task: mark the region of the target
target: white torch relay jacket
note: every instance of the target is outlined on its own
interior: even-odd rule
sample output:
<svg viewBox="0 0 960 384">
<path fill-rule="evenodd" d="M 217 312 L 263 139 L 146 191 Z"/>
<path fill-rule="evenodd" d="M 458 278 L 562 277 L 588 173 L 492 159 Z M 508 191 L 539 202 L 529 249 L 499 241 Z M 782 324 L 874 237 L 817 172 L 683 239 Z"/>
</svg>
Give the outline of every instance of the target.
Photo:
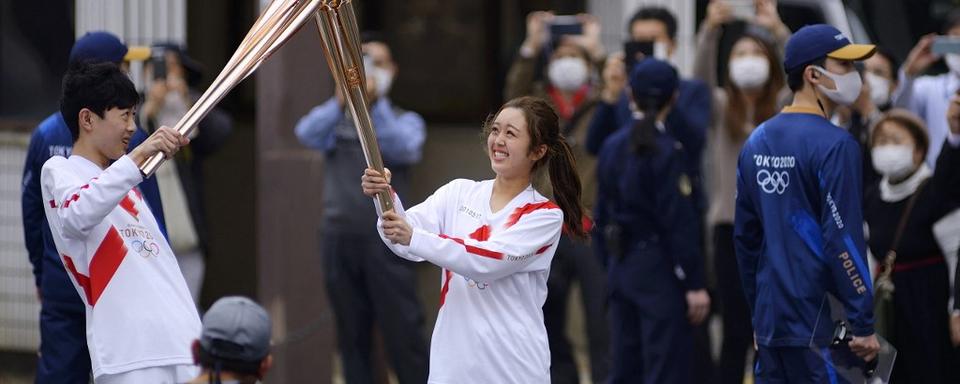
<svg viewBox="0 0 960 384">
<path fill-rule="evenodd" d="M 136 164 L 125 155 L 104 170 L 84 157 L 74 155 L 69 158 L 54 156 L 43 165 L 41 173 L 41 186 L 46 216 L 58 251 L 72 282 L 86 305 L 86 333 L 94 377 L 106 374 L 116 374 L 144 368 L 193 363 L 190 344 L 201 332 L 200 319 L 177 262 L 152 213 L 136 188 L 143 178 Z"/>
<path fill-rule="evenodd" d="M 378 229 L 384 241 L 398 256 L 415 261 L 428 261 L 442 268 L 440 308 L 431 344 L 429 384 L 491 383 L 550 383 L 550 354 L 542 309 L 546 297 L 549 268 L 562 232 L 563 215 L 560 208 L 529 186 L 498 212 L 491 212 L 490 204 L 493 182 L 457 179 L 440 188 L 424 202 L 405 211 L 397 198 L 394 204 L 414 230 L 409 246 L 394 244 L 385 238 L 378 221 Z"/>
</svg>

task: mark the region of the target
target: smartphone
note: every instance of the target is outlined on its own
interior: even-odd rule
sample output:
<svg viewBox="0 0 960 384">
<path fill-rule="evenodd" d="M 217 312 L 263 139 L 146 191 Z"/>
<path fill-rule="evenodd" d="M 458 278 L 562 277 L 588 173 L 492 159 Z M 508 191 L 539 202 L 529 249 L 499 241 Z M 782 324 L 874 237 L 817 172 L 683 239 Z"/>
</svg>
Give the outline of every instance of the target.
<svg viewBox="0 0 960 384">
<path fill-rule="evenodd" d="M 550 30 L 551 39 L 555 40 L 564 35 L 579 35 L 583 34 L 583 25 L 577 17 L 572 15 L 560 15 L 554 17 L 549 26 Z"/>
<path fill-rule="evenodd" d="M 153 75 L 154 80 L 165 80 L 167 71 L 166 67 L 165 49 L 153 49 L 151 53 L 151 59 Z"/>
<path fill-rule="evenodd" d="M 960 37 L 948 36 L 935 36 L 931 49 L 932 53 L 941 55 L 946 54 L 956 54 L 960 53 Z"/>
<path fill-rule="evenodd" d="M 726 0 L 726 1 L 730 8 L 732 16 L 737 19 L 749 21 L 754 19 L 756 13 L 755 0 Z"/>
<path fill-rule="evenodd" d="M 625 57 L 625 64 L 628 74 L 638 62 L 644 58 L 649 57 L 654 57 L 654 41 L 628 41 L 623 44 L 623 49 Z"/>
</svg>

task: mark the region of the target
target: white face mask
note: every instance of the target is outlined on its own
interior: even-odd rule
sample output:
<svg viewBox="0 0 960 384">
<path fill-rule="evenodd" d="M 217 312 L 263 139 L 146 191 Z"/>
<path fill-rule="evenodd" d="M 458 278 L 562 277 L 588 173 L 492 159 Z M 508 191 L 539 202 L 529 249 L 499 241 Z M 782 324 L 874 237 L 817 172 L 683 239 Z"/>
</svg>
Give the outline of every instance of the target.
<svg viewBox="0 0 960 384">
<path fill-rule="evenodd" d="M 915 166 L 913 161 L 914 155 L 914 147 L 907 145 L 881 145 L 873 148 L 871 154 L 874 167 L 879 173 L 889 178 L 896 179 L 900 179 L 908 175 L 914 170 Z"/>
<path fill-rule="evenodd" d="M 391 88 L 394 74 L 390 71 L 374 65 L 372 60 L 368 56 L 364 56 L 364 69 L 367 75 L 375 78 L 377 97 L 385 97 L 389 92 Z"/>
<path fill-rule="evenodd" d="M 669 49 L 667 44 L 661 41 L 655 41 L 653 48 L 653 56 L 657 59 L 663 61 L 670 61 Z"/>
<path fill-rule="evenodd" d="M 729 75 L 732 82 L 742 89 L 755 89 L 759 88 L 765 84 L 769 77 L 769 64 L 766 58 L 762 56 L 751 55 L 753 56 L 745 56 L 732 59 L 729 63 Z"/>
<path fill-rule="evenodd" d="M 848 106 L 852 104 L 856 100 L 860 93 L 862 86 L 862 81 L 860 75 L 857 71 L 852 71 L 841 75 L 832 73 L 821 67 L 814 66 L 813 68 L 834 81 L 836 89 L 829 89 L 820 84 L 816 87 L 831 100 L 839 105 Z"/>
<path fill-rule="evenodd" d="M 886 106 L 890 100 L 890 94 L 889 90 L 890 86 L 890 80 L 870 72 L 865 72 L 865 78 L 870 87 L 870 98 L 873 103 L 874 104 L 879 107 Z"/>
<path fill-rule="evenodd" d="M 588 76 L 588 68 L 586 64 L 582 59 L 573 57 L 564 57 L 553 60 L 549 65 L 548 70 L 548 77 L 551 84 L 558 89 L 564 91 L 574 91 L 580 88 L 586 83 Z"/>
<path fill-rule="evenodd" d="M 960 54 L 946 54 L 944 57 L 946 64 L 952 73 L 956 75 L 960 75 Z"/>
</svg>

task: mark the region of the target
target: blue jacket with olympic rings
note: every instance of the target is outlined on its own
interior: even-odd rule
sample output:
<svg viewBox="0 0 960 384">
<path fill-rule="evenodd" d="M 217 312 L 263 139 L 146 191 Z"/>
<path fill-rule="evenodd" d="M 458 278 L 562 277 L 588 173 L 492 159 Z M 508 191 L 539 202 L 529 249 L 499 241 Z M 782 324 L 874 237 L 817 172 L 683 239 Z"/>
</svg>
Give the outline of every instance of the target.
<svg viewBox="0 0 960 384">
<path fill-rule="evenodd" d="M 829 305 L 824 305 L 825 294 L 830 293 L 842 302 L 847 319 L 855 336 L 866 336 L 873 333 L 873 291 L 863 234 L 861 156 L 858 144 L 851 135 L 825 118 L 819 109 L 790 106 L 757 127 L 745 143 L 738 162 L 734 243 L 743 286 L 751 311 L 757 344 L 770 347 L 793 346 L 808 347 L 815 328 L 819 337 L 831 337 L 822 333 L 833 330 L 829 316 Z"/>
</svg>

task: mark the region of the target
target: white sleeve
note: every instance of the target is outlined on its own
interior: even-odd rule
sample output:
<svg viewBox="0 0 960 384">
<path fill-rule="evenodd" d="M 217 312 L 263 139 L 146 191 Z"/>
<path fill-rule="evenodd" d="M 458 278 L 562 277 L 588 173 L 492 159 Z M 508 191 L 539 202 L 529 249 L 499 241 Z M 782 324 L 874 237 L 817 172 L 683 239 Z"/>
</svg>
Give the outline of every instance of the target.
<svg viewBox="0 0 960 384">
<path fill-rule="evenodd" d="M 57 225 L 61 234 L 65 237 L 81 240 L 86 238 L 89 231 L 98 224 L 117 206 L 127 193 L 142 181 L 143 177 L 137 165 L 127 156 L 123 156 L 92 180 L 84 181 L 72 175 L 68 169 L 62 169 L 66 160 L 62 158 L 53 158 L 44 164 L 41 173 L 41 187 L 43 195 L 51 209 L 47 211 L 48 215 L 55 212 L 56 219 L 48 217 L 48 223 L 52 226 Z"/>
<path fill-rule="evenodd" d="M 408 251 L 411 255 L 419 257 L 458 274 L 477 281 L 490 282 L 523 270 L 527 270 L 558 242 L 561 234 L 563 215 L 559 207 L 535 210 L 521 217 L 518 222 L 502 231 L 497 231 L 484 241 L 479 241 L 469 238 L 463 239 L 439 235 L 420 227 L 415 227 Z M 549 267 L 549 263 L 537 263 L 544 269 Z"/>
<path fill-rule="evenodd" d="M 456 198 L 458 194 L 459 180 L 454 180 L 438 189 L 423 202 L 406 211 L 397 194 L 393 192 L 394 205 L 396 212 L 403 217 L 413 229 L 420 228 L 430 232 L 437 233 L 442 232 L 444 212 L 444 207 L 448 205 L 447 198 Z M 418 262 L 424 261 L 424 259 L 410 254 L 408 246 L 394 243 L 385 237 L 382 227 L 382 218 L 378 218 L 377 229 L 384 244 L 397 255 L 406 259 Z M 379 216 L 382 217 L 382 208 L 375 197 L 374 202 Z"/>
<path fill-rule="evenodd" d="M 926 88 L 929 82 L 925 76 L 908 76 L 902 68 L 898 73 L 898 82 L 896 88 L 891 96 L 893 106 L 907 109 L 916 114 L 923 116 L 923 110 L 925 107 L 927 94 L 930 94 Z"/>
</svg>

